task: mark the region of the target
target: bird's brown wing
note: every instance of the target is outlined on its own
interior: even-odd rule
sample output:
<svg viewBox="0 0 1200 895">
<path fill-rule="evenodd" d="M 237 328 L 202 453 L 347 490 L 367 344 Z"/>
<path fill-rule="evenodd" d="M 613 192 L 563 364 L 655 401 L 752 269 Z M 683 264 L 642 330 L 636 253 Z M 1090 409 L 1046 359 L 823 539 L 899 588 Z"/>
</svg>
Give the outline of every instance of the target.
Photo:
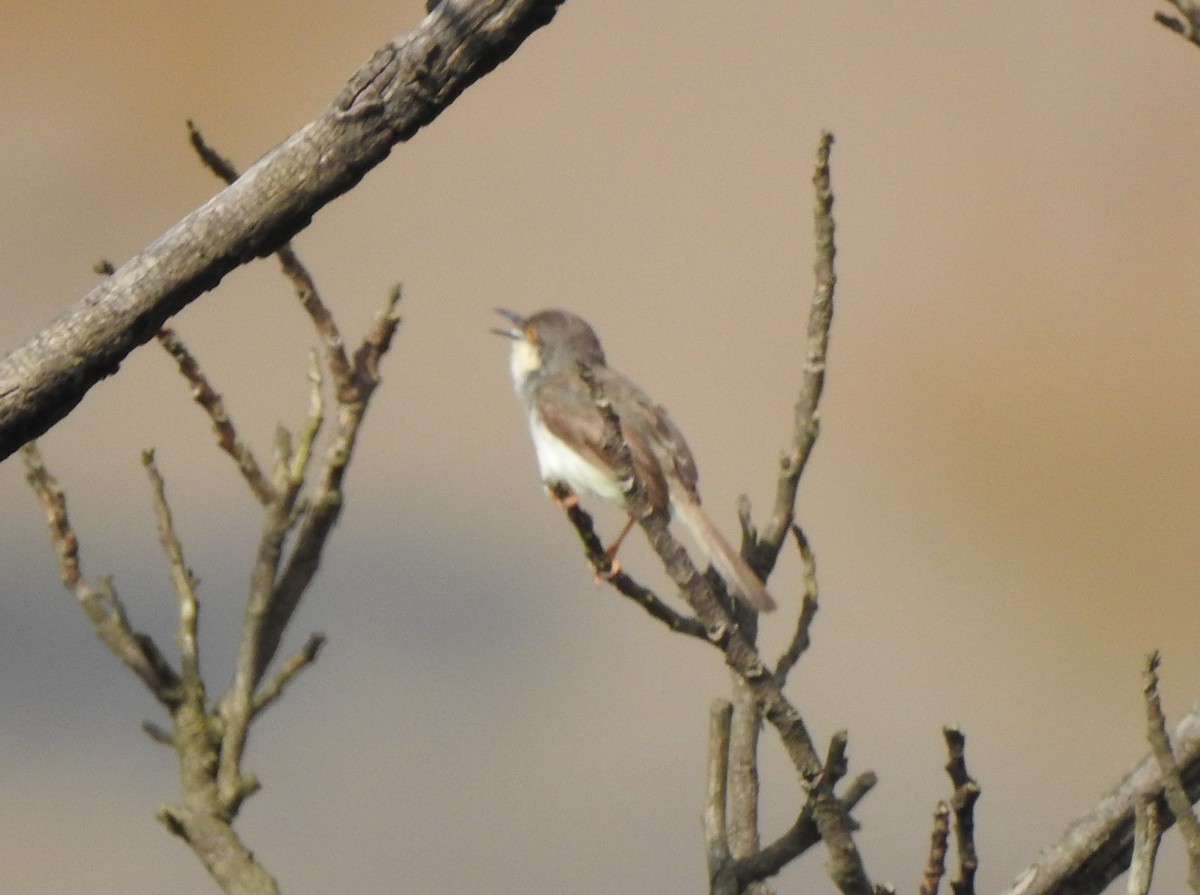
<svg viewBox="0 0 1200 895">
<path fill-rule="evenodd" d="M 633 382 L 610 370 L 605 371 L 616 380 L 610 392 L 620 397 L 613 401 L 624 428 L 638 430 L 644 443 L 658 444 L 657 459 L 660 467 L 673 473 L 673 477 L 690 493 L 695 494 L 698 480 L 698 471 L 693 457 L 682 433 L 669 417 L 665 408 L 654 402 Z"/>
<path fill-rule="evenodd" d="M 558 438 L 575 447 L 585 459 L 602 469 L 612 472 L 613 460 L 606 450 L 606 428 L 604 416 L 596 406 L 587 385 L 578 376 L 549 376 L 541 382 L 535 392 L 537 409 L 546 428 Z M 657 509 L 666 509 L 669 504 L 669 494 L 662 467 L 648 437 L 648 427 L 654 425 L 653 420 L 637 407 L 618 397 L 610 402 L 621 424 L 622 432 L 628 445 L 635 472 L 645 486 L 650 503 Z M 608 393 L 607 370 L 597 369 L 593 373 L 598 379 L 598 384 Z"/>
</svg>

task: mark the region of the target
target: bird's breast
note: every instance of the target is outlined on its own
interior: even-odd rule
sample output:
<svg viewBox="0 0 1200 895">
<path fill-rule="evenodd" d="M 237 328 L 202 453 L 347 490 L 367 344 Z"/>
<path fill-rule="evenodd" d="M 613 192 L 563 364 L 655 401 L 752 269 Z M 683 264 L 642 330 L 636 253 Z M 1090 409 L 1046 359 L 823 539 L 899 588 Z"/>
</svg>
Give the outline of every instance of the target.
<svg viewBox="0 0 1200 895">
<path fill-rule="evenodd" d="M 614 478 L 605 470 L 586 459 L 550 431 L 538 417 L 534 416 L 530 421 L 532 437 L 542 478 L 549 486 L 558 483 L 565 484 L 577 493 L 586 494 L 604 499 L 619 501 L 623 499 L 621 488 Z"/>
</svg>

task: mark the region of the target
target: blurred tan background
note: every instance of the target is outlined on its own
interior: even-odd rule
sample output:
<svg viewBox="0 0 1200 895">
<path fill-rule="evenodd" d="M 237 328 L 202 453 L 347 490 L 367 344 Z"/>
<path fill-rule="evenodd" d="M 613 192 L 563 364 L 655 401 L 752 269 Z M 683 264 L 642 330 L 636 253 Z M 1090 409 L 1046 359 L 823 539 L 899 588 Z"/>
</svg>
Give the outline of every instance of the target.
<svg viewBox="0 0 1200 895">
<path fill-rule="evenodd" d="M 709 511 L 732 533 L 740 491 L 765 512 L 798 381 L 811 265 L 811 158 L 821 128 L 834 130 L 840 281 L 822 436 L 802 489 L 800 515 L 818 556 L 823 598 L 813 644 L 790 688 L 818 738 L 849 727 L 852 770 L 876 769 L 882 782 L 857 814 L 872 877 L 915 888 L 935 801 L 948 792 L 940 725 L 961 723 L 983 795 L 977 812 L 981 891 L 999 889 L 1144 754 L 1139 668 L 1148 649 L 1164 650 L 1164 695 L 1176 715 L 1199 695 L 1200 520 L 1200 195 L 1192 177 L 1200 128 L 1200 52 L 1152 22 L 1155 2 L 1045 4 L 597 3 L 569 0 L 557 19 L 315 222 L 297 243 L 349 337 L 358 337 L 395 280 L 405 283 L 404 321 L 350 477 L 348 506 L 291 642 L 322 629 L 331 641 L 319 664 L 261 724 L 248 761 L 266 787 L 244 810 L 243 835 L 288 892 L 702 892 L 700 816 L 707 705 L 728 686 L 716 653 L 668 633 L 613 593 L 592 586 L 571 531 L 543 496 L 490 309 L 567 305 L 595 323 L 614 363 L 670 408 L 698 456 Z M 16 346 L 94 285 L 96 260 L 122 262 L 217 189 L 186 147 L 186 118 L 243 167 L 320 111 L 374 47 L 420 20 L 420 3 L 116 3 L 7 4 L 0 15 L 0 351 Z M 0 888 L 29 894 L 211 891 L 200 865 L 152 819 L 176 793 L 172 756 L 137 730 L 155 704 L 101 647 L 58 581 L 38 510 L 13 460 L 0 465 Z M 162 351 L 144 347 L 42 442 L 48 462 L 67 488 L 88 575 L 113 573 L 135 621 L 170 646 L 174 615 L 138 453 L 156 447 L 190 562 L 202 579 L 204 662 L 213 683 L 226 682 L 257 523 L 255 508 Z M 276 424 L 301 421 L 310 330 L 268 261 L 235 273 L 176 319 L 247 436 L 265 455 Z M 766 835 L 787 825 L 800 803 L 788 766 L 767 733 Z M 769 656 L 782 645 L 797 601 L 798 563 L 789 554 L 771 588 L 786 608 L 765 625 Z M 817 852 L 785 874 L 780 891 L 825 891 Z M 650 583 L 664 583 L 640 545 L 625 560 Z"/>
</svg>

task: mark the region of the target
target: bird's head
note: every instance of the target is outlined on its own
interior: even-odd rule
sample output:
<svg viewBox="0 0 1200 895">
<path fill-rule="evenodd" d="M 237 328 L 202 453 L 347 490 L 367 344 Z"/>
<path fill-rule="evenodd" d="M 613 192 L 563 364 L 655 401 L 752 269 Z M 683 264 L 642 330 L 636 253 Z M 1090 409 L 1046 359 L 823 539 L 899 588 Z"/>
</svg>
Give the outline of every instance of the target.
<svg viewBox="0 0 1200 895">
<path fill-rule="evenodd" d="M 511 339 L 513 344 L 510 362 L 510 367 L 514 381 L 519 387 L 530 374 L 540 371 L 553 371 L 580 364 L 605 365 L 605 358 L 599 340 L 589 324 L 573 313 L 558 309 L 543 310 L 527 317 L 506 309 L 496 309 L 498 313 L 511 323 L 511 327 L 491 329 L 492 332 Z"/>
</svg>

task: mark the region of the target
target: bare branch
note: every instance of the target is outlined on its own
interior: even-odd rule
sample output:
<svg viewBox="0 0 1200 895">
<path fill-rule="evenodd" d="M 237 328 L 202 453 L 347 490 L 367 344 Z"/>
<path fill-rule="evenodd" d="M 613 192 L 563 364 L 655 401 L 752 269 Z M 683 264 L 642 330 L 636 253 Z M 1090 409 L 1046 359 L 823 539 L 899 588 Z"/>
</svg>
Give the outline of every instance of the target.
<svg viewBox="0 0 1200 895">
<path fill-rule="evenodd" d="M 760 779 L 758 769 L 759 734 L 762 727 L 761 709 L 756 696 L 745 680 L 735 673 L 732 677 L 733 705 L 728 763 L 729 788 L 728 811 L 729 843 L 732 856 L 739 859 L 760 851 L 759 814 Z"/>
<path fill-rule="evenodd" d="M 243 477 L 259 502 L 265 504 L 271 501 L 275 495 L 274 490 L 263 474 L 251 450 L 240 438 L 226 411 L 222 397 L 213 388 L 201 370 L 197 361 L 173 330 L 164 327 L 156 335 L 161 346 L 175 359 L 181 373 L 191 386 L 193 399 L 207 412 L 216 433 L 218 446 L 236 462 Z"/>
<path fill-rule="evenodd" d="M 275 582 L 274 590 L 266 610 L 267 618 L 261 628 L 253 677 L 257 685 L 278 648 L 281 635 L 318 567 L 323 546 L 339 515 L 342 503 L 341 485 L 370 399 L 379 381 L 378 367 L 380 359 L 389 348 L 400 319 L 394 311 L 402 293 L 398 286 L 390 294 L 384 309 L 377 317 L 354 354 L 352 398 L 341 389 L 337 390 L 337 422 L 315 485 L 299 524 L 295 543 L 284 567 Z"/>
<path fill-rule="evenodd" d="M 813 803 L 809 801 L 800 813 L 793 825 L 776 840 L 758 852 L 737 861 L 732 861 L 722 869 L 712 883 L 711 895 L 736 895 L 751 883 L 767 879 L 781 871 L 786 865 L 822 840 L 812 816 Z M 841 807 L 847 816 L 861 800 L 877 783 L 876 775 L 868 772 L 858 776 L 847 788 L 845 794 L 839 799 Z M 857 830 L 857 825 L 850 820 L 851 827 Z"/>
<path fill-rule="evenodd" d="M 114 372 L 130 352 L 153 336 L 171 316 L 219 282 L 226 273 L 251 259 L 274 252 L 309 223 L 319 209 L 353 187 L 392 150 L 438 116 L 462 91 L 510 56 L 528 36 L 551 20 L 562 0 L 443 0 L 413 31 L 381 47 L 352 78 L 323 113 L 253 165 L 246 173 L 145 248 L 73 307 L 0 362 L 0 460 L 65 417 L 95 383 Z"/>
<path fill-rule="evenodd" d="M 288 662 L 271 684 L 255 696 L 294 612 L 317 569 L 325 543 L 342 505 L 341 485 L 370 398 L 378 383 L 378 361 L 388 349 L 399 321 L 394 309 L 401 295 L 398 288 L 391 292 L 386 306 L 367 333 L 349 369 L 349 387 L 337 388 L 337 422 L 310 498 L 296 505 L 325 415 L 319 369 L 314 358 L 311 374 L 312 398 L 308 417 L 295 445 L 281 432 L 277 450 L 274 477 L 275 499 L 264 508 L 263 530 L 252 575 L 234 679 L 219 703 L 218 714 L 222 722 L 222 740 L 217 777 L 222 800 L 232 805 L 244 798 L 249 785 L 240 768 L 252 718 L 273 702 L 295 675 L 314 660 L 321 642 L 311 639 L 305 650 Z M 285 562 L 284 547 L 294 529 L 296 540 Z"/>
<path fill-rule="evenodd" d="M 778 660 L 774 674 L 776 684 L 781 688 L 785 685 L 788 675 L 810 644 L 810 629 L 819 606 L 815 561 L 815 557 L 801 528 L 796 524 L 791 528 L 798 547 L 803 568 L 804 592 L 795 631 L 787 648 Z"/>
<path fill-rule="evenodd" d="M 310 393 L 309 410 L 286 469 L 281 469 L 279 475 L 285 475 L 291 486 L 299 488 L 305 480 L 312 457 L 314 446 L 325 420 L 325 406 L 322 391 L 323 377 L 316 357 L 314 353 L 310 357 L 309 373 Z"/>
<path fill-rule="evenodd" d="M 1144 697 L 1147 715 L 1147 733 L 1153 754 L 1159 767 L 1167 804 L 1174 816 L 1185 844 L 1189 860 L 1189 883 L 1195 892 L 1200 893 L 1200 823 L 1192 809 L 1192 800 L 1185 789 L 1181 773 L 1166 730 L 1166 723 L 1158 691 L 1158 669 L 1160 661 L 1159 653 L 1155 651 L 1147 657 L 1144 673 Z"/>
<path fill-rule="evenodd" d="M 176 742 L 173 734 L 156 724 L 147 720 L 142 722 L 141 728 L 146 735 L 152 740 L 160 744 L 175 748 Z"/>
<path fill-rule="evenodd" d="M 670 533 L 667 514 L 654 511 L 635 472 L 617 415 L 609 408 L 585 369 L 579 371 L 592 390 L 592 396 L 606 421 L 605 456 L 613 457 L 614 478 L 627 484 L 624 490 L 625 509 L 640 523 L 650 543 L 683 596 L 708 631 L 710 641 L 725 653 L 727 663 L 745 680 L 764 709 L 764 716 L 776 727 L 785 749 L 802 778 L 809 780 L 814 820 L 830 853 L 829 873 L 842 892 L 868 895 L 873 891 L 852 836 L 850 821 L 832 788 L 842 771 L 824 766 L 799 714 L 776 685 L 751 640 L 740 630 L 717 595 L 718 582 L 698 572 L 684 548 Z"/>
<path fill-rule="evenodd" d="M 353 370 L 360 390 L 366 389 L 367 394 L 359 394 L 359 400 L 365 400 L 368 395 L 380 382 L 379 362 L 388 351 L 401 318 L 395 312 L 402 298 L 403 292 L 402 285 L 397 283 L 390 292 L 384 310 L 375 319 L 353 356 Z"/>
<path fill-rule="evenodd" d="M 847 772 L 846 750 L 848 745 L 848 733 L 845 729 L 834 732 L 828 745 L 824 763 L 818 774 L 809 778 L 806 782 L 807 787 L 812 791 L 823 789 L 831 791 Z"/>
<path fill-rule="evenodd" d="M 1162 836 L 1162 824 L 1156 798 L 1147 796 L 1135 804 L 1134 843 L 1127 885 L 1127 895 L 1148 895 L 1153 876 L 1156 859 Z"/>
<path fill-rule="evenodd" d="M 842 773 L 822 763 L 800 714 L 785 696 L 766 667 L 753 644 L 733 621 L 716 595 L 712 580 L 698 573 L 684 549 L 669 531 L 668 520 L 660 514 L 644 514 L 640 520 L 650 543 L 683 596 L 709 632 L 710 641 L 724 652 L 727 662 L 746 682 L 763 708 L 764 717 L 776 728 L 786 752 L 801 777 L 810 781 L 813 818 L 830 855 L 827 867 L 834 882 L 846 893 L 869 893 L 873 891 L 851 833 L 851 822 L 833 792 L 833 785 Z M 632 492 L 626 492 L 627 505 L 637 519 L 640 507 Z"/>
<path fill-rule="evenodd" d="M 949 758 L 946 769 L 954 786 L 951 802 L 954 815 L 954 830 L 956 839 L 959 867 L 957 877 L 951 880 L 951 889 L 955 895 L 974 895 L 974 882 L 978 864 L 974 838 L 974 807 L 981 793 L 981 788 L 968 772 L 965 760 L 965 736 L 958 728 L 947 726 L 942 729 L 949 753 Z"/>
<path fill-rule="evenodd" d="M 350 387 L 352 382 L 343 340 L 333 317 L 321 298 L 313 277 L 288 241 L 278 248 L 275 253 L 284 274 L 292 284 L 298 300 L 314 324 L 325 350 L 326 363 L 339 389 Z M 190 141 L 202 161 L 217 177 L 231 185 L 240 174 L 231 161 L 217 152 L 205 139 L 193 122 L 188 121 Z"/>
<path fill-rule="evenodd" d="M 758 742 L 762 728 L 762 708 L 750 686 L 736 673 L 731 674 L 733 690 L 733 714 L 730 725 L 730 752 L 728 756 L 728 840 L 736 874 L 740 878 L 745 878 L 746 865 L 737 863 L 763 850 L 758 821 L 758 795 L 760 791 L 760 778 L 758 774 Z M 772 889 L 758 877 L 743 889 L 743 895 L 772 895 Z M 755 612 L 747 611 L 748 622 L 754 624 Z"/>
<path fill-rule="evenodd" d="M 287 686 L 304 670 L 315 662 L 326 641 L 325 635 L 319 633 L 311 635 L 303 648 L 284 662 L 275 678 L 260 689 L 253 702 L 252 713 L 255 717 L 276 702 L 282 695 Z"/>
<path fill-rule="evenodd" d="M 259 785 L 252 777 L 238 780 L 240 790 L 226 798 L 219 796 L 213 778 L 217 763 L 215 730 L 206 711 L 203 685 L 200 679 L 196 643 L 196 607 L 193 578 L 187 570 L 165 499 L 163 482 L 148 451 L 143 460 L 152 483 L 160 539 L 167 555 L 180 608 L 179 642 L 183 660 L 183 681 L 170 667 L 149 637 L 132 631 L 110 581 L 102 581 L 98 590 L 89 587 L 79 569 L 77 540 L 69 525 L 62 491 L 43 465 L 34 443 L 23 448 L 28 480 L 45 507 L 64 582 L 75 594 L 98 635 L 121 660 L 139 676 L 171 714 L 174 734 L 146 721 L 142 729 L 155 740 L 176 748 L 184 806 L 161 808 L 159 816 L 172 832 L 186 840 L 225 891 L 242 895 L 271 895 L 277 891 L 274 882 L 235 835 L 229 824 L 242 800 Z"/>
<path fill-rule="evenodd" d="M 754 618 L 746 618 L 734 607 L 718 575 L 700 575 L 683 546 L 670 534 L 668 514 L 653 507 L 634 468 L 620 422 L 585 364 L 577 369 L 605 423 L 603 455 L 611 460 L 613 478 L 622 484 L 624 508 L 637 521 L 710 642 L 723 652 L 727 663 L 744 684 L 749 702 L 773 725 L 810 795 L 805 813 L 829 851 L 829 875 L 843 892 L 869 895 L 873 890 L 852 835 L 854 825 L 843 802 L 833 789 L 845 771 L 845 733 L 835 735 L 828 760 L 822 763 L 800 714 L 782 693 L 782 679 L 800 654 L 815 607 L 814 599 L 804 612 L 794 643 L 781 662 L 783 673 L 779 680 L 768 670 L 754 644 Z M 783 539 L 793 526 L 793 508 L 798 480 L 816 436 L 816 409 L 824 378 L 825 352 L 832 312 L 833 272 L 833 227 L 828 162 L 832 136 L 824 133 L 819 149 L 815 184 L 818 192 L 817 229 L 818 236 L 817 287 L 809 322 L 809 355 L 805 370 L 805 387 L 797 406 L 793 451 L 784 462 L 772 524 L 752 563 L 758 571 L 770 572 Z M 757 868 L 748 875 L 741 873 L 742 861 L 733 861 L 717 871 L 712 892 L 741 892 L 741 885 L 778 871 L 778 867 L 752 875 L 765 867 L 760 852 L 743 859 Z M 617 582 L 589 519 L 575 507 L 568 511 L 594 567 Z M 744 551 L 754 537 L 746 498 L 739 502 Z M 655 601 L 646 608 L 673 627 L 681 623 Z M 770 858 L 780 858 L 790 846 L 775 847 Z M 800 534 L 802 554 L 807 546 Z M 699 633 L 690 624 L 688 633 Z"/>
<path fill-rule="evenodd" d="M 157 817 L 169 831 L 186 842 L 227 895 L 278 895 L 278 885 L 240 840 L 230 825 L 204 810 L 192 807 L 164 806 L 157 812 Z"/>
<path fill-rule="evenodd" d="M 46 467 L 35 443 L 30 443 L 23 448 L 26 478 L 41 503 L 46 514 L 51 542 L 57 556 L 61 579 L 65 587 L 74 594 L 97 634 L 114 655 L 136 674 L 162 704 L 170 709 L 179 703 L 180 696 L 180 678 L 149 637 L 132 629 L 111 580 L 103 579 L 95 589 L 88 584 L 81 571 L 78 554 L 78 541 L 70 525 L 63 491 Z"/>
<path fill-rule="evenodd" d="M 195 577 L 187 567 L 183 556 L 182 547 L 176 533 L 165 494 L 165 483 L 155 463 L 153 450 L 143 451 L 142 461 L 152 485 L 155 514 L 159 537 L 170 568 L 172 584 L 179 606 L 179 625 L 177 638 L 181 657 L 181 674 L 184 699 L 193 700 L 202 709 L 204 705 L 204 689 L 199 670 L 199 661 L 196 637 L 197 633 L 198 605 L 195 594 Z"/>
<path fill-rule="evenodd" d="M 707 796 L 703 819 L 709 880 L 715 879 L 717 873 L 730 860 L 730 851 L 726 825 L 728 768 L 729 763 L 730 725 L 733 709 L 732 704 L 726 700 L 716 699 L 710 710 L 707 773 Z"/>
<path fill-rule="evenodd" d="M 1076 820 L 1056 843 L 1042 850 L 1037 860 L 1022 873 L 1003 895 L 1047 895 L 1069 892 L 1073 895 L 1097 895 L 1128 867 L 1133 847 L 1135 814 L 1139 803 L 1147 798 L 1160 798 L 1163 790 L 1162 771 L 1152 754 L 1142 760 L 1089 814 Z M 1200 713 L 1192 712 L 1185 716 L 1176 727 L 1172 739 L 1175 757 L 1189 800 L 1200 798 Z M 1160 801 L 1163 830 L 1168 829 L 1175 819 Z"/>
<path fill-rule="evenodd" d="M 231 161 L 222 155 L 206 141 L 194 122 L 189 119 L 186 123 L 189 134 L 189 141 L 203 164 L 217 177 L 227 184 L 231 184 L 238 178 L 239 173 Z"/>
<path fill-rule="evenodd" d="M 292 283 L 299 302 L 310 318 L 324 348 L 325 360 L 341 400 L 354 401 L 353 391 L 357 383 L 352 373 L 341 334 L 332 315 L 322 300 L 311 275 L 288 243 L 276 253 L 284 273 Z"/>
<path fill-rule="evenodd" d="M 379 362 L 390 346 L 399 318 L 394 314 L 401 290 L 393 289 L 384 310 L 368 330 L 351 363 L 341 348 L 336 327 L 303 266 L 292 256 L 283 266 L 308 283 L 301 300 L 326 347 L 325 357 L 336 368 L 337 423 L 317 474 L 312 499 L 301 498 L 325 418 L 321 371 L 316 354 L 311 355 L 309 412 L 295 439 L 284 430 L 279 431 L 270 482 L 239 438 L 219 398 L 182 342 L 167 330 L 158 337 L 175 359 L 213 423 L 221 447 L 234 458 L 263 506 L 264 522 L 252 576 L 233 682 L 216 707 L 210 711 L 199 667 L 197 583 L 187 567 L 152 451 L 142 456 L 152 486 L 159 539 L 167 557 L 179 609 L 178 641 L 182 660 L 182 681 L 172 672 L 148 638 L 130 631 L 122 607 L 108 582 L 93 592 L 79 571 L 76 540 L 66 520 L 65 500 L 31 444 L 25 451 L 30 481 L 46 508 L 64 582 L 75 591 L 102 639 L 154 688 L 171 713 L 171 731 L 146 721 L 142 729 L 156 741 L 173 746 L 177 756 L 183 804 L 163 807 L 157 815 L 172 833 L 186 840 L 225 892 L 268 895 L 277 891 L 275 883 L 235 834 L 231 825 L 245 799 L 259 789 L 258 779 L 241 768 L 252 719 L 279 700 L 296 676 L 315 661 L 325 637 L 314 634 L 302 650 L 285 661 L 271 681 L 259 689 L 297 603 L 310 581 L 341 504 L 340 489 L 370 397 L 379 383 Z M 208 165 L 220 173 L 236 177 L 231 165 L 216 154 L 193 127 L 193 143 Z M 284 562 L 286 542 L 298 529 L 296 543 Z"/>
<path fill-rule="evenodd" d="M 751 637 L 738 625 L 718 595 L 722 589 L 718 579 L 701 575 L 680 543 L 670 534 L 668 514 L 654 510 L 635 471 L 619 419 L 583 364 L 579 371 L 605 421 L 604 456 L 613 458 L 613 477 L 623 484 L 624 509 L 641 525 L 650 543 L 685 600 L 707 630 L 710 641 L 724 652 L 728 664 L 747 684 L 767 720 L 776 728 L 784 747 L 801 778 L 807 781 L 815 824 L 828 850 L 830 877 L 843 892 L 869 895 L 873 890 L 852 835 L 852 824 L 833 787 L 844 772 L 844 733 L 835 737 L 830 756 L 835 763 L 822 762 L 798 710 L 790 703 L 761 659 Z M 810 408 L 802 413 L 798 404 L 794 473 L 797 481 L 815 433 L 815 408 L 824 374 L 824 351 L 832 309 L 832 219 L 828 214 L 832 198 L 828 191 L 828 153 L 833 137 L 824 133 L 818 153 L 818 239 L 819 243 L 818 288 L 810 321 L 810 354 L 806 372 Z M 791 487 L 779 541 L 790 531 L 795 490 L 781 477 L 780 498 Z M 779 544 L 766 539 L 768 554 L 758 566 L 767 571 L 773 566 Z M 809 421 L 800 427 L 801 417 Z M 779 521 L 778 511 L 772 525 Z"/>
<path fill-rule="evenodd" d="M 792 443 L 782 458 L 773 513 L 764 533 L 756 558 L 756 570 L 767 574 L 773 568 L 784 540 L 791 528 L 799 481 L 819 433 L 818 408 L 823 389 L 836 279 L 834 264 L 835 253 L 835 223 L 832 215 L 833 197 L 829 164 L 833 135 L 824 131 L 819 142 L 813 183 L 816 194 L 814 217 L 816 248 L 816 259 L 814 263 L 815 286 L 808 317 L 806 355 L 801 390 L 795 406 Z"/>
<path fill-rule="evenodd" d="M 654 592 L 643 586 L 625 572 L 613 570 L 611 560 L 594 528 L 592 517 L 577 504 L 564 507 L 567 517 L 575 529 L 583 546 L 585 556 L 599 580 L 605 581 L 622 594 L 641 606 L 649 614 L 663 623 L 672 631 L 706 641 L 709 639 L 708 630 L 698 619 L 682 615 L 661 600 Z"/>
<path fill-rule="evenodd" d="M 934 815 L 929 852 L 923 874 L 922 883 L 918 890 L 921 895 L 936 895 L 945 871 L 945 860 L 947 852 L 950 829 L 950 807 L 944 800 L 937 804 Z"/>
<path fill-rule="evenodd" d="M 273 502 L 264 508 L 263 528 L 253 568 L 233 680 L 220 701 L 218 711 L 223 723 L 223 731 L 218 780 L 224 798 L 231 799 L 241 790 L 241 762 L 253 713 L 253 698 L 255 689 L 270 658 L 262 653 L 266 628 L 272 623 L 269 614 L 270 605 L 286 539 L 293 523 L 291 510 L 298 484 L 291 483 Z M 272 633 L 276 644 L 282 636 L 282 628 Z"/>
</svg>

